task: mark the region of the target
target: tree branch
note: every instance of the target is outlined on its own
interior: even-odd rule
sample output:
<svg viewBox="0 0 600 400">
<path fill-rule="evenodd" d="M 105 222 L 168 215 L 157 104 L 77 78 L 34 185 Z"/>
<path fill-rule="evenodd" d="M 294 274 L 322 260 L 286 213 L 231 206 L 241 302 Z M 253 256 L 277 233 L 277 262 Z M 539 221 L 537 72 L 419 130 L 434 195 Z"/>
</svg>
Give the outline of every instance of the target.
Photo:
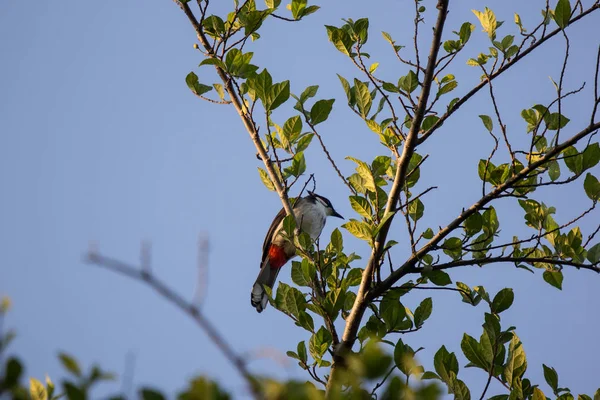
<svg viewBox="0 0 600 400">
<path fill-rule="evenodd" d="M 234 107 L 241 119 L 254 144 L 259 155 L 274 185 L 276 191 L 280 198 L 287 215 L 294 215 L 289 200 L 288 195 L 279 177 L 276 173 L 265 149 L 260 139 L 257 128 L 251 118 L 246 106 L 243 104 L 243 100 L 238 96 L 233 84 L 233 77 L 229 76 L 223 69 L 215 65 L 216 72 L 221 79 Z M 202 27 L 187 4 L 177 0 L 173 1 L 182 9 L 195 30 L 198 39 L 210 58 L 217 58 L 213 49 L 205 35 Z"/>
<path fill-rule="evenodd" d="M 237 355 L 218 330 L 202 313 L 193 303 L 189 302 L 160 280 L 153 275 L 146 269 L 136 267 L 115 259 L 101 255 L 92 249 L 85 255 L 85 262 L 94 265 L 105 268 L 109 270 L 146 284 L 165 299 L 169 301 L 195 321 L 200 328 L 205 332 L 211 341 L 222 353 L 249 385 L 254 398 L 258 399 L 262 399 L 262 391 L 258 382 L 248 370 L 244 359 Z"/>
<path fill-rule="evenodd" d="M 416 264 L 423 256 L 433 249 L 448 235 L 457 228 L 471 215 L 480 210 L 506 190 L 511 188 L 517 183 L 527 177 L 530 172 L 550 161 L 555 156 L 568 147 L 574 145 L 580 140 L 586 137 L 600 128 L 600 121 L 589 126 L 561 144 L 554 147 L 547 151 L 547 153 L 537 161 L 532 163 L 487 194 L 480 199 L 470 207 L 462 212 L 458 217 L 441 230 L 427 243 L 406 261 L 402 266 L 397 269 L 373 289 L 369 292 L 367 300 L 373 299 L 379 296 L 394 285 L 396 282 L 408 273 L 413 271 Z"/>
<path fill-rule="evenodd" d="M 434 30 L 430 52 L 422 89 L 411 127 L 406 139 L 401 157 L 398 161 L 393 185 L 389 194 L 384 215 L 395 212 L 401 190 L 404 186 L 408 165 L 418 141 L 418 133 L 427 108 L 427 104 L 433 80 L 438 53 L 442 41 L 441 39 L 448 8 L 448 0 L 439 0 L 437 5 L 438 15 Z M 357 296 L 351 311 L 346 320 L 346 324 L 340 345 L 336 350 L 333 359 L 333 363 L 327 386 L 328 394 L 336 384 L 338 369 L 344 362 L 344 354 L 352 348 L 355 341 L 360 324 L 368 303 L 367 295 L 372 283 L 373 273 L 378 266 L 383 255 L 383 249 L 390 225 L 394 217 L 387 220 L 375 241 L 374 246 L 363 275 L 362 280 L 357 292 Z"/>
<path fill-rule="evenodd" d="M 427 140 L 447 119 L 474 95 L 486 85 L 488 81 L 491 81 L 513 66 L 519 61 L 528 55 L 548 40 L 562 31 L 563 30 L 559 28 L 542 37 L 539 41 L 534 43 L 524 51 L 516 56 L 509 62 L 504 65 L 495 72 L 488 77 L 490 78 L 481 82 L 472 89 L 458 101 L 454 104 L 452 108 L 442 115 L 438 121 L 418 140 L 418 144 L 420 144 Z M 570 26 L 596 10 L 600 9 L 600 2 L 596 2 L 595 4 L 577 16 L 571 19 L 568 25 Z"/>
<path fill-rule="evenodd" d="M 600 264 L 587 264 L 553 258 L 541 257 L 521 257 L 499 256 L 481 259 L 459 260 L 436 265 L 433 266 L 433 270 L 442 270 L 464 266 L 477 265 L 482 265 L 494 263 L 503 263 L 508 262 L 517 263 L 521 262 L 528 263 L 546 263 L 561 266 L 570 266 L 579 269 L 586 269 L 600 274 Z M 410 272 L 421 273 L 424 268 L 416 268 Z"/>
</svg>

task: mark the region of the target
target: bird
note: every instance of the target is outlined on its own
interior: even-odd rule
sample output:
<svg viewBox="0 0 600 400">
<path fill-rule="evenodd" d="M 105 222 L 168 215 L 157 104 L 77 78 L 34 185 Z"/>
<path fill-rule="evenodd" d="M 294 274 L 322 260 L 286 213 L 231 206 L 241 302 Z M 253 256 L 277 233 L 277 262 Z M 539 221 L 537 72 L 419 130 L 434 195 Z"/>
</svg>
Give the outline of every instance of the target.
<svg viewBox="0 0 600 400">
<path fill-rule="evenodd" d="M 273 220 L 264 240 L 260 270 L 251 292 L 251 304 L 259 314 L 265 309 L 268 303 L 268 296 L 263 286 L 272 288 L 280 270 L 288 261 L 296 255 L 295 245 L 282 235 L 283 221 L 286 215 L 286 211 L 282 208 Z M 344 219 L 333 207 L 330 201 L 326 198 L 308 190 L 308 196 L 299 198 L 294 204 L 293 209 L 296 221 L 300 224 L 300 230 L 309 234 L 312 240 L 316 240 L 321 233 L 328 216 Z"/>
</svg>

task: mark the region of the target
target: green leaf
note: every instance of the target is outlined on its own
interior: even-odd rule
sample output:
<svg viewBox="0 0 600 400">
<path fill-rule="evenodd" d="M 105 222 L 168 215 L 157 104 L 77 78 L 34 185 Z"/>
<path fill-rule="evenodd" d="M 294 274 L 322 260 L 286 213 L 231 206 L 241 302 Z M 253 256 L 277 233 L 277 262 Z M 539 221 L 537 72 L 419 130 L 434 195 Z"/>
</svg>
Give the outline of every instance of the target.
<svg viewBox="0 0 600 400">
<path fill-rule="evenodd" d="M 159 391 L 151 388 L 143 388 L 139 391 L 140 397 L 143 400 L 165 400 L 165 396 Z"/>
<path fill-rule="evenodd" d="M 311 281 L 307 279 L 302 270 L 302 264 L 301 262 L 293 261 L 292 264 L 292 269 L 291 274 L 292 280 L 296 285 L 306 287 L 310 287 L 311 285 Z"/>
<path fill-rule="evenodd" d="M 312 356 L 316 361 L 320 361 L 332 342 L 332 338 L 331 334 L 328 330 L 323 327 L 321 327 L 316 333 L 311 336 L 309 343 L 309 350 Z"/>
<path fill-rule="evenodd" d="M 372 104 L 372 98 L 369 89 L 365 83 L 357 79 L 354 80 L 355 87 L 355 91 L 356 103 L 360 113 L 363 119 L 366 119 L 371 108 Z"/>
<path fill-rule="evenodd" d="M 310 98 L 314 97 L 317 93 L 319 86 L 317 85 L 312 85 L 314 86 L 309 86 L 304 90 L 300 96 L 299 100 L 302 105 L 304 102 Z"/>
<path fill-rule="evenodd" d="M 363 180 L 363 184 L 365 188 L 372 192 L 376 192 L 376 186 L 375 179 L 370 168 L 368 164 L 360 160 L 349 156 L 345 158 L 352 161 L 357 164 L 356 170 L 360 176 Z"/>
<path fill-rule="evenodd" d="M 449 353 L 445 347 L 446 346 L 442 346 L 436 353 L 434 357 L 434 366 L 436 371 L 442 380 L 447 383 L 451 383 L 458 373 L 459 367 L 457 359 L 454 353 Z"/>
<path fill-rule="evenodd" d="M 570 171 L 578 175 L 582 173 L 584 169 L 583 166 L 583 155 L 579 153 L 575 147 L 571 146 L 563 150 L 564 160 L 565 164 Z"/>
<path fill-rule="evenodd" d="M 343 238 L 339 229 L 335 228 L 332 232 L 330 242 L 336 252 L 340 253 L 343 249 Z"/>
<path fill-rule="evenodd" d="M 584 189 L 588 197 L 595 202 L 596 201 L 600 200 L 600 183 L 596 177 L 589 173 L 587 173 L 584 182 Z"/>
<path fill-rule="evenodd" d="M 20 379 L 23 372 L 23 367 L 21 363 L 17 358 L 12 357 L 7 360 L 4 373 L 4 377 L 2 377 L 2 383 L 0 384 L 0 388 L 5 388 L 9 389 L 18 384 Z"/>
<path fill-rule="evenodd" d="M 431 228 L 427 228 L 422 234 L 423 238 L 430 240 L 429 239 L 433 238 L 434 234 L 433 230 Z"/>
<path fill-rule="evenodd" d="M 486 129 L 490 132 L 492 132 L 493 128 L 493 122 L 491 118 L 487 115 L 479 115 L 479 116 L 483 123 Z"/>
<path fill-rule="evenodd" d="M 295 141 L 300 135 L 302 128 L 302 122 L 301 117 L 297 115 L 290 118 L 284 123 L 283 128 L 283 134 L 287 137 L 289 141 Z"/>
<path fill-rule="evenodd" d="M 315 103 L 311 109 L 310 114 L 311 124 L 316 125 L 327 120 L 328 117 L 332 109 L 333 104 L 336 99 L 330 99 L 328 100 L 320 100 Z"/>
<path fill-rule="evenodd" d="M 473 364 L 478 367 L 483 369 L 487 369 L 488 365 L 482 352 L 481 345 L 477 341 L 477 340 L 465 333 L 461 342 L 461 348 L 466 358 Z"/>
<path fill-rule="evenodd" d="M 600 242 L 589 249 L 587 253 L 587 259 L 593 264 L 599 263 L 600 261 Z"/>
<path fill-rule="evenodd" d="M 363 271 L 361 268 L 353 268 L 344 279 L 344 284 L 346 288 L 355 286 L 359 285 L 362 279 L 362 275 Z"/>
<path fill-rule="evenodd" d="M 546 282 L 562 291 L 562 288 L 563 276 L 561 271 L 552 271 L 546 270 L 543 274 L 543 278 Z"/>
<path fill-rule="evenodd" d="M 424 211 L 425 207 L 424 205 L 418 197 L 416 200 L 410 201 L 412 202 L 408 205 L 408 209 L 409 217 L 415 221 L 415 222 L 419 220 L 424 215 Z"/>
<path fill-rule="evenodd" d="M 548 129 L 551 130 L 556 130 L 561 129 L 567 125 L 570 121 L 570 119 L 558 113 L 551 113 L 546 115 L 544 119 L 544 120 Z"/>
<path fill-rule="evenodd" d="M 280 6 L 281 0 L 265 0 L 265 3 L 268 8 L 276 8 Z"/>
<path fill-rule="evenodd" d="M 509 308 L 512 304 L 514 300 L 514 294 L 513 290 L 509 288 L 505 288 L 498 292 L 494 298 L 491 305 L 491 311 L 496 314 L 499 314 Z"/>
<path fill-rule="evenodd" d="M 353 92 L 351 89 L 349 82 L 342 76 L 338 74 L 337 75 L 341 83 L 347 98 L 348 103 L 349 105 L 353 105 L 354 103 L 354 99 Z"/>
<path fill-rule="evenodd" d="M 450 276 L 445 272 L 441 270 L 434 270 L 427 274 L 428 279 L 434 284 L 438 286 L 445 286 L 452 283 Z"/>
<path fill-rule="evenodd" d="M 438 97 L 442 95 L 446 94 L 452 91 L 458 86 L 458 82 L 453 80 L 444 85 L 440 86 L 439 91 L 438 89 L 437 95 Z"/>
<path fill-rule="evenodd" d="M 432 312 L 432 300 L 429 296 L 429 298 L 424 299 L 416 309 L 414 313 L 414 323 L 417 328 L 421 327 L 425 321 L 429 318 Z"/>
<path fill-rule="evenodd" d="M 291 5 L 291 9 L 293 18 L 295 19 L 299 19 L 303 14 L 304 9 L 305 9 L 307 4 L 307 0 L 292 0 Z"/>
<path fill-rule="evenodd" d="M 73 383 L 69 382 L 64 382 L 63 384 L 64 390 L 66 393 L 66 398 L 69 400 L 84 400 L 87 398 L 86 393 L 83 389 L 76 386 Z"/>
<path fill-rule="evenodd" d="M 329 39 L 339 51 L 348 56 L 350 56 L 351 48 L 355 41 L 350 37 L 349 33 L 342 29 L 332 26 L 325 25 L 328 35 Z"/>
<path fill-rule="evenodd" d="M 286 81 L 272 85 L 265 104 L 265 108 L 268 112 L 274 110 L 284 103 L 289 99 L 290 94 L 290 90 L 289 81 Z"/>
<path fill-rule="evenodd" d="M 417 89 L 419 82 L 418 83 L 418 78 L 415 72 L 411 70 L 406 76 L 400 78 L 398 83 L 398 87 L 407 93 L 411 93 L 415 90 Z"/>
<path fill-rule="evenodd" d="M 558 375 L 555 369 L 547 366 L 544 363 L 543 366 L 544 377 L 546 381 L 551 388 L 556 393 L 558 389 Z"/>
<path fill-rule="evenodd" d="M 483 218 L 479 212 L 475 212 L 475 213 L 469 216 L 465 221 L 464 225 L 465 231 L 467 235 L 472 236 L 480 232 L 483 226 Z"/>
<path fill-rule="evenodd" d="M 508 357 L 504 369 L 503 374 L 506 381 L 512 386 L 513 383 L 523 375 L 527 367 L 526 356 L 521 342 L 517 335 L 513 332 L 511 341 L 509 347 Z"/>
<path fill-rule="evenodd" d="M 187 85 L 193 93 L 197 95 L 201 95 L 212 90 L 212 87 L 210 86 L 199 83 L 197 75 L 193 72 L 190 72 L 186 77 L 186 83 Z"/>
<path fill-rule="evenodd" d="M 548 173 L 550 178 L 553 182 L 557 180 L 560 176 L 560 167 L 557 161 L 551 160 L 548 164 Z"/>
<path fill-rule="evenodd" d="M 311 5 L 311 6 L 306 7 L 302 13 L 302 17 L 304 17 L 314 13 L 320 9 L 320 7 L 315 5 Z"/>
<path fill-rule="evenodd" d="M 371 220 L 373 213 L 372 207 L 367 199 L 361 196 L 351 196 L 349 197 L 352 208 L 359 214 L 369 220 Z"/>
<path fill-rule="evenodd" d="M 355 220 L 351 220 L 341 226 L 345 228 L 345 229 L 358 238 L 372 243 L 373 236 L 373 232 L 371 226 L 364 222 Z"/>
<path fill-rule="evenodd" d="M 224 70 L 228 70 L 224 62 L 219 59 L 215 58 L 206 58 L 200 62 L 199 66 L 208 65 L 212 65 L 220 68 Z"/>
<path fill-rule="evenodd" d="M 32 400 L 47 400 L 48 396 L 47 397 L 47 392 L 43 384 L 38 380 L 34 378 L 30 378 L 30 383 L 29 392 Z"/>
<path fill-rule="evenodd" d="M 468 22 L 464 22 L 461 26 L 459 33 L 459 37 L 463 45 L 467 43 L 470 37 L 472 32 L 475 28 L 475 26 Z"/>
<path fill-rule="evenodd" d="M 559 0 L 556 7 L 554 11 L 554 18 L 558 26 L 562 29 L 566 28 L 568 26 L 571 14 L 571 6 L 569 0 Z"/>
<path fill-rule="evenodd" d="M 218 37 L 225 32 L 225 27 L 224 22 L 219 16 L 211 15 L 204 19 L 202 25 L 206 33 L 210 36 L 214 38 Z"/>
<path fill-rule="evenodd" d="M 585 148 L 582 154 L 582 165 L 583 169 L 589 169 L 597 165 L 600 161 L 600 147 L 599 143 L 593 143 Z"/>
<path fill-rule="evenodd" d="M 406 316 L 406 312 L 404 306 L 400 302 L 397 292 L 389 291 L 384 295 L 379 306 L 380 316 L 384 320 L 387 331 L 399 329 L 401 322 Z"/>
<path fill-rule="evenodd" d="M 263 183 L 267 188 L 268 189 L 272 191 L 275 191 L 275 187 L 268 174 L 265 170 L 259 167 L 258 168 L 258 172 L 259 170 L 260 177 Z"/>
<path fill-rule="evenodd" d="M 75 376 L 80 377 L 82 376 L 82 372 L 80 367 L 77 361 L 71 356 L 63 352 L 61 352 L 58 356 L 64 368 Z"/>
<path fill-rule="evenodd" d="M 302 341 L 298 343 L 297 348 L 297 352 L 299 359 L 305 363 L 307 362 L 307 352 L 306 348 L 305 341 Z"/>
<path fill-rule="evenodd" d="M 305 172 L 306 168 L 306 163 L 305 158 L 303 152 L 298 152 L 293 158 L 291 166 L 285 169 L 285 171 L 296 177 L 300 176 L 301 175 Z"/>
<path fill-rule="evenodd" d="M 446 239 L 442 245 L 443 252 L 451 257 L 456 260 L 460 258 L 462 254 L 462 240 L 456 237 L 452 237 Z"/>
</svg>

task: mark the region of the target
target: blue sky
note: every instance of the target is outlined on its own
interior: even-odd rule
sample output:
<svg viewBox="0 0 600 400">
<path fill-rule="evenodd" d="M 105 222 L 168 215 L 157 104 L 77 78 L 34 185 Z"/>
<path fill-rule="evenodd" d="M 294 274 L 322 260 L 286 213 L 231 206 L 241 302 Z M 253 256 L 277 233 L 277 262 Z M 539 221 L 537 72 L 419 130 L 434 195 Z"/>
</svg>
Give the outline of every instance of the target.
<svg viewBox="0 0 600 400">
<path fill-rule="evenodd" d="M 141 239 L 152 241 L 154 273 L 182 294 L 192 297 L 196 282 L 196 248 L 200 234 L 210 237 L 208 284 L 203 309 L 235 349 L 253 358 L 250 370 L 284 379 L 306 377 L 294 363 L 279 358 L 308 337 L 272 307 L 259 316 L 249 305 L 248 294 L 257 273 L 263 237 L 280 205 L 278 197 L 260 184 L 254 147 L 233 109 L 200 101 L 185 87 L 184 76 L 193 69 L 205 83 L 218 81 L 210 69 L 197 70 L 202 57 L 193 47 L 195 37 L 185 17 L 172 1 L 82 2 L 67 0 L 59 2 L 3 2 L 0 6 L 0 136 L 0 244 L 0 292 L 13 298 L 14 307 L 5 324 L 19 331 L 11 350 L 26 360 L 28 376 L 60 378 L 63 374 L 55 355 L 60 349 L 75 354 L 85 367 L 95 362 L 122 375 L 127 354 L 135 354 L 134 384 L 151 384 L 171 393 L 196 374 L 209 374 L 241 398 L 246 392 L 239 377 L 191 320 L 143 286 L 81 261 L 91 241 L 105 254 L 136 263 Z M 368 2 L 331 0 L 304 22 L 291 24 L 269 19 L 261 33 L 263 39 L 249 45 L 257 65 L 268 68 L 275 81 L 291 79 L 292 91 L 299 94 L 307 85 L 320 84 L 319 98 L 338 98 L 330 118 L 319 130 L 345 175 L 352 173 L 354 164 L 342 159 L 348 155 L 366 159 L 385 153 L 374 134 L 347 109 L 336 72 L 353 79 L 358 72 L 327 40 L 324 24 L 341 25 L 340 18 L 370 17 L 371 31 L 368 51 L 380 65 L 378 72 L 389 81 L 407 73 L 405 66 L 398 64 L 378 31 L 386 30 L 401 44 L 411 44 L 413 2 Z M 506 286 L 515 288 L 515 307 L 503 315 L 503 326 L 515 325 L 526 347 L 530 378 L 543 383 L 541 363 L 553 366 L 559 371 L 560 385 L 588 394 L 598 388 L 599 277 L 588 272 L 566 271 L 563 293 L 549 286 L 541 278 L 507 265 L 450 271 L 452 279 L 496 291 Z M 433 184 L 439 187 L 424 198 L 427 214 L 421 227 L 444 225 L 479 198 L 480 190 L 476 162 L 488 154 L 492 144 L 477 115 L 493 113 L 487 95 L 482 91 L 418 151 L 431 157 L 422 169 L 421 189 Z M 555 92 L 548 76 L 558 79 L 564 42 L 557 38 L 496 81 L 501 109 L 515 143 L 527 141 L 520 110 L 536 103 L 548 103 Z M 434 314 L 421 332 L 403 338 L 414 347 L 426 347 L 420 359 L 429 368 L 432 354 L 443 344 L 458 353 L 463 332 L 479 337 L 484 308 L 471 308 L 451 293 L 417 291 L 405 300 L 412 308 L 428 295 L 434 298 Z M 586 90 L 565 105 L 565 114 L 572 120 L 566 131 L 575 133 L 589 121 L 592 77 L 600 17 L 598 12 L 569 29 L 572 45 L 566 84 L 572 90 L 588 80 Z M 308 172 L 316 174 L 319 192 L 329 198 L 344 217 L 353 215 L 345 189 L 316 145 L 307 152 Z M 557 221 L 566 222 L 590 205 L 579 182 L 570 187 L 536 192 L 534 197 L 558 208 Z M 458 77 L 457 96 L 476 84 L 480 74 L 466 65 L 464 59 L 488 48 L 487 39 L 478 24 L 471 43 L 449 71 Z M 542 2 L 489 2 L 499 19 L 507 21 L 500 32 L 514 34 L 513 12 L 517 10 L 528 28 L 538 21 Z M 498 203 L 503 237 L 530 234 L 524 227 L 521 209 L 510 199 Z M 483 3 L 467 0 L 451 4 L 447 27 L 457 31 L 463 21 L 477 22 L 470 9 L 482 9 Z M 482 371 L 460 370 L 476 396 L 486 381 Z M 366 257 L 367 245 L 343 233 L 347 247 Z M 585 236 L 600 218 L 597 210 L 581 227 Z M 294 112 L 287 104 L 275 116 L 281 123 Z M 397 241 L 408 243 L 400 224 L 391 231 Z M 119 391 L 120 382 L 99 389 L 98 396 Z M 426 1 L 428 22 L 433 21 L 434 2 Z M 211 12 L 222 14 L 230 2 L 219 2 Z M 430 28 L 422 28 L 423 45 L 429 44 Z M 340 221 L 331 220 L 323 233 L 327 236 Z M 492 385 L 490 394 L 500 393 L 500 388 Z M 290 283 L 288 268 L 281 279 Z"/>
</svg>

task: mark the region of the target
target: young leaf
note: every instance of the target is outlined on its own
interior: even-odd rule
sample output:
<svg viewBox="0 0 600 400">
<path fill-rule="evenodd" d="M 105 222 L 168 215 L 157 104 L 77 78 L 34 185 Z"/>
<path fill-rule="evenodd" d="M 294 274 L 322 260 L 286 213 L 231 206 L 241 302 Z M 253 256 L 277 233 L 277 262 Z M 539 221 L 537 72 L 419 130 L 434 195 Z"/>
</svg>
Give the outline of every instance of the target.
<svg viewBox="0 0 600 400">
<path fill-rule="evenodd" d="M 259 170 L 260 177 L 263 183 L 267 188 L 268 189 L 272 191 L 275 191 L 275 187 L 268 174 L 265 170 L 259 167 L 258 168 L 258 172 Z"/>
<path fill-rule="evenodd" d="M 31 397 L 32 400 L 47 400 L 48 396 L 47 397 L 47 392 L 43 384 L 38 380 L 34 378 L 30 378 L 30 384 L 29 393 Z"/>
<path fill-rule="evenodd" d="M 364 222 L 355 220 L 351 220 L 341 226 L 345 228 L 345 229 L 358 238 L 372 243 L 373 235 L 371 226 Z"/>
<path fill-rule="evenodd" d="M 372 218 L 373 212 L 372 208 L 368 200 L 361 196 L 350 196 L 350 202 L 353 209 L 362 216 L 369 220 Z"/>
</svg>

